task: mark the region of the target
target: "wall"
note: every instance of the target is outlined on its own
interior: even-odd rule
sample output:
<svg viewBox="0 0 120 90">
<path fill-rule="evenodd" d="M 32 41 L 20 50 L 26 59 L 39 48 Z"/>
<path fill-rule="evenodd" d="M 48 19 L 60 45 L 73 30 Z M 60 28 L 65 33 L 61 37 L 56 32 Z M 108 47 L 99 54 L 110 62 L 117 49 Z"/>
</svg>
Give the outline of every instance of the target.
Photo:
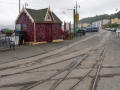
<svg viewBox="0 0 120 90">
<path fill-rule="evenodd" d="M 53 35 L 52 36 L 53 40 L 61 39 L 62 31 L 61 32 L 62 28 L 62 25 L 60 24 L 52 24 L 52 33 Z"/>
<path fill-rule="evenodd" d="M 26 13 L 23 12 L 19 17 L 17 21 L 16 20 L 16 24 L 22 24 L 20 25 L 26 24 L 26 26 L 23 30 L 22 28 L 22 31 L 26 31 L 27 33 L 27 41 L 30 42 L 30 41 L 34 41 L 34 25 L 26 14 Z"/>
<path fill-rule="evenodd" d="M 36 38 L 37 42 L 47 41 L 46 40 L 46 25 L 44 24 L 36 24 Z"/>
<path fill-rule="evenodd" d="M 54 40 L 61 39 L 61 24 L 57 24 L 45 23 L 39 23 L 41 24 L 36 24 L 36 36 L 37 42 L 47 41 L 48 42 Z"/>
</svg>

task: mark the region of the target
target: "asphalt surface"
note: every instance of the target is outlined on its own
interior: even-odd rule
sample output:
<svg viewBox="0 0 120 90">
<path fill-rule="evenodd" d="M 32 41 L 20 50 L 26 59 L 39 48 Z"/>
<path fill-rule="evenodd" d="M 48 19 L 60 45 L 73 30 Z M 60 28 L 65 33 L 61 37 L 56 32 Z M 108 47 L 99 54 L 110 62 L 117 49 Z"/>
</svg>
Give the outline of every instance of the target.
<svg viewBox="0 0 120 90">
<path fill-rule="evenodd" d="M 120 90 L 120 84 L 119 86 L 120 82 L 120 38 L 116 37 L 116 34 L 113 32 L 111 32 L 111 33 L 108 40 L 107 39 L 106 46 L 106 52 L 103 64 L 103 67 L 100 73 L 100 81 L 99 79 L 97 90 Z"/>
<path fill-rule="evenodd" d="M 100 32 L 96 33 L 90 33 L 86 36 L 81 38 L 77 38 L 73 40 L 70 40 L 59 43 L 51 43 L 44 45 L 37 46 L 33 46 L 32 49 L 31 49 L 28 49 L 32 47 L 27 47 L 19 48 L 15 51 L 2 52 L 0 58 L 5 59 L 4 55 L 8 55 L 7 59 L 4 61 L 0 59 L 2 64 L 0 64 L 0 90 L 120 90 L 120 61 L 119 57 L 120 53 L 120 38 L 115 38 L 115 33 L 107 31 L 101 30 Z M 12 55 L 10 60 L 9 57 L 8 53 L 13 52 L 19 52 L 20 49 L 22 54 L 18 53 L 16 53 L 17 59 L 12 61 L 13 62 L 6 63 L 4 62 L 10 61 L 14 58 L 13 57 Z M 45 50 L 45 52 L 43 53 L 37 53 L 41 51 L 41 52 Z M 20 55 L 23 56 L 23 58 L 19 59 Z M 42 49 L 36 50 L 41 47 Z M 25 49 L 23 52 L 21 51 Z M 29 54 L 25 54 L 28 52 Z M 27 57 L 24 58 L 27 55 L 28 59 Z M 34 51 L 31 53 L 32 50 Z"/>
<path fill-rule="evenodd" d="M 9 62 L 24 59 L 22 58 L 26 58 L 38 55 L 44 54 L 52 51 L 63 47 L 66 46 L 67 46 L 72 43 L 76 42 L 85 38 L 93 35 L 97 33 L 95 32 L 93 33 L 87 33 L 86 36 L 79 37 L 79 36 L 71 40 L 65 40 L 64 42 L 52 43 L 43 44 L 34 46 L 24 46 L 16 47 L 16 50 L 15 51 L 11 50 L 0 51 L 0 64 Z"/>
</svg>

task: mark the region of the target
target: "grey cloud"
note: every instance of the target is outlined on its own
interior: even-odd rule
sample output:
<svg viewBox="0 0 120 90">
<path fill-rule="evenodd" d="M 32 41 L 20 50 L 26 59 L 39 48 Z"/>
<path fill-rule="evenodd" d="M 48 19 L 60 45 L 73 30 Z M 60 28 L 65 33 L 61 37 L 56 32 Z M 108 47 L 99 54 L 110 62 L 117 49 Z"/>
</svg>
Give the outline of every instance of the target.
<svg viewBox="0 0 120 90">
<path fill-rule="evenodd" d="M 69 11 L 66 9 L 73 9 L 76 2 L 75 1 L 77 0 L 21 0 L 21 5 L 22 3 L 21 8 L 22 8 L 25 2 L 28 2 L 29 5 L 28 8 L 32 8 L 39 9 L 49 7 L 47 6 L 51 5 L 51 9 L 63 20 L 61 21 L 73 21 L 73 11 Z M 90 16 L 94 16 L 96 15 L 108 13 L 109 14 L 114 13 L 116 8 L 120 9 L 120 4 L 119 6 L 120 0 L 78 0 L 78 4 L 82 7 L 79 9 L 78 10 L 80 14 L 80 18 L 88 17 Z M 14 22 L 18 14 L 18 0 L 0 0 L 0 23 L 4 22 L 4 24 L 14 24 Z M 7 3 L 4 3 L 5 2 Z"/>
</svg>

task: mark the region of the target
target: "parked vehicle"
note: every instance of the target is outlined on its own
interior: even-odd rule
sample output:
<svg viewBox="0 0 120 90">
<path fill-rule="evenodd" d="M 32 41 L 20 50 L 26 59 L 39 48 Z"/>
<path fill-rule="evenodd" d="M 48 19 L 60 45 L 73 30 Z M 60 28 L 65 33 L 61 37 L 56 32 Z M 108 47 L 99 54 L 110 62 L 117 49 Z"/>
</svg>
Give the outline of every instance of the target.
<svg viewBox="0 0 120 90">
<path fill-rule="evenodd" d="M 110 28 L 105 28 L 105 30 L 110 31 L 112 29 Z"/>
<path fill-rule="evenodd" d="M 79 28 L 78 31 L 79 34 L 80 32 L 80 36 L 81 36 L 86 34 L 86 30 L 82 28 Z"/>
<path fill-rule="evenodd" d="M 1 29 L 1 33 L 4 34 L 5 34 L 5 33 L 7 29 Z"/>
<path fill-rule="evenodd" d="M 91 27 L 87 27 L 83 29 L 87 32 L 91 32 L 92 28 Z"/>
<path fill-rule="evenodd" d="M 111 30 L 112 32 L 116 32 L 117 29 L 116 28 L 112 28 Z"/>
<path fill-rule="evenodd" d="M 120 28 L 118 28 L 117 27 L 116 32 L 119 32 L 120 34 Z"/>
<path fill-rule="evenodd" d="M 90 31 L 94 32 L 98 32 L 99 31 L 99 27 L 92 27 L 92 30 Z"/>
<path fill-rule="evenodd" d="M 116 31 L 116 37 L 120 37 L 120 28 L 117 28 Z"/>
</svg>

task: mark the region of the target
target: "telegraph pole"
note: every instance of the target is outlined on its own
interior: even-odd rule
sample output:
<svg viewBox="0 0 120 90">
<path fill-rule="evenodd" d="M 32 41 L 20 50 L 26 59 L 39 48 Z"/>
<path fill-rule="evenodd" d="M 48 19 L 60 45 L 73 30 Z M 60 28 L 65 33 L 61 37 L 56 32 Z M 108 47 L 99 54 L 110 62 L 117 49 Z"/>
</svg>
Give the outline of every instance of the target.
<svg viewBox="0 0 120 90">
<path fill-rule="evenodd" d="M 77 14 L 77 8 L 78 4 L 77 6 L 77 0 L 76 3 L 76 16 Z"/>
<path fill-rule="evenodd" d="M 77 0 L 76 2 L 76 10 L 75 17 L 76 29 L 78 25 L 77 24 Z"/>
<path fill-rule="evenodd" d="M 76 18 L 75 20 L 76 16 L 75 18 L 76 13 L 75 12 L 75 7 L 73 10 L 73 18 L 74 30 L 74 36 L 75 34 L 76 30 L 75 32 L 76 28 Z"/>
<path fill-rule="evenodd" d="M 75 11 L 75 17 L 74 15 L 75 19 L 75 30 L 77 30 L 78 29 L 79 17 L 78 8 L 80 8 L 80 4 L 79 6 L 77 1 L 76 0 Z M 75 32 L 76 32 L 77 31 L 75 31 Z"/>
<path fill-rule="evenodd" d="M 20 0 L 19 1 L 19 14 L 20 12 L 20 7 L 21 3 L 20 5 Z"/>
<path fill-rule="evenodd" d="M 27 8 L 28 4 L 29 3 L 25 2 L 25 8 Z"/>
</svg>

